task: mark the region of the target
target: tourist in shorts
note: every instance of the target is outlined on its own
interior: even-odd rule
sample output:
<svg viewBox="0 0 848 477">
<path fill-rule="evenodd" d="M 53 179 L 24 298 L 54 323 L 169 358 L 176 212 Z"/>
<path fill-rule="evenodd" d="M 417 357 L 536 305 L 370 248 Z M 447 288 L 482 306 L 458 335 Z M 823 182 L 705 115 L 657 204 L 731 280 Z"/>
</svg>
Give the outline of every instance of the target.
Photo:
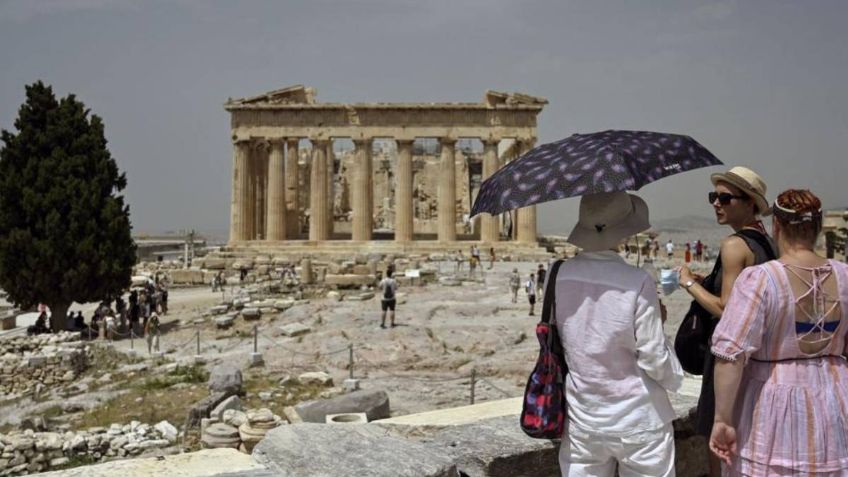
<svg viewBox="0 0 848 477">
<path fill-rule="evenodd" d="M 669 261 L 673 258 L 674 250 L 674 245 L 671 239 L 666 243 L 666 247 L 667 257 Z"/>
<path fill-rule="evenodd" d="M 509 279 L 509 285 L 512 296 L 512 303 L 517 303 L 518 292 L 521 286 L 520 279 L 520 275 L 517 269 L 513 269 Z"/>
<path fill-rule="evenodd" d="M 546 270 L 543 264 L 539 264 L 536 274 L 535 287 L 536 285 L 537 295 L 541 297 L 545 294 L 543 289 L 545 281 L 546 275 Z"/>
<path fill-rule="evenodd" d="M 385 324 L 387 312 L 389 312 L 390 320 L 390 326 L 395 327 L 396 292 L 397 292 L 398 285 L 397 281 L 393 278 L 393 271 L 390 267 L 386 272 L 386 277 L 379 283 L 378 287 L 381 292 L 381 306 L 382 312 L 380 328 L 386 328 Z"/>
<path fill-rule="evenodd" d="M 528 281 L 525 284 L 525 290 L 530 306 L 529 316 L 533 316 L 535 314 L 534 311 L 536 300 L 536 291 L 537 289 L 535 281 L 535 275 L 530 272 Z"/>
</svg>

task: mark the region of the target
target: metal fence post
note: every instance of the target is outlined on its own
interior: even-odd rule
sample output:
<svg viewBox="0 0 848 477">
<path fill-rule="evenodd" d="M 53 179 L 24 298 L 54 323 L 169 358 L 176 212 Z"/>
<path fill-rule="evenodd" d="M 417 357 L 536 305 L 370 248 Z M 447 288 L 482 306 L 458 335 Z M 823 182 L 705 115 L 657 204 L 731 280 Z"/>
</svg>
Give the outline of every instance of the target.
<svg viewBox="0 0 848 477">
<path fill-rule="evenodd" d="M 196 355 L 200 356 L 200 331 L 201 330 L 197 329 L 196 334 Z"/>
<path fill-rule="evenodd" d="M 134 333 L 132 327 L 130 330 L 131 346 L 131 350 L 134 350 Z"/>
<path fill-rule="evenodd" d="M 258 325 L 254 325 L 254 333 L 253 352 L 256 353 L 258 352 Z"/>
<path fill-rule="evenodd" d="M 354 350 L 352 342 L 349 346 L 349 378 L 352 379 L 354 378 Z"/>
<path fill-rule="evenodd" d="M 475 402 L 475 392 L 477 373 L 476 368 L 472 368 L 471 372 L 470 387 L 470 404 L 474 404 Z"/>
</svg>

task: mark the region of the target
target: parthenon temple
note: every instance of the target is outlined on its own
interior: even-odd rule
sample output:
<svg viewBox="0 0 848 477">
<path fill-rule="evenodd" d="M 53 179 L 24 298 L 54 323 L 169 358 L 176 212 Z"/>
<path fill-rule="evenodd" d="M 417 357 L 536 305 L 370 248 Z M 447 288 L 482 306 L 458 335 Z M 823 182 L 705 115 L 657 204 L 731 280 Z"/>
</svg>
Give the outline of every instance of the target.
<svg viewBox="0 0 848 477">
<path fill-rule="evenodd" d="M 404 251 L 451 250 L 464 243 L 509 250 L 538 250 L 535 206 L 496 216 L 485 215 L 471 219 L 468 215 L 481 182 L 509 161 L 532 148 L 536 140 L 537 117 L 547 100 L 519 93 L 486 92 L 480 103 L 323 103 L 316 101 L 314 88 L 295 86 L 251 97 L 227 100 L 224 107 L 231 115 L 231 135 L 233 143 L 232 199 L 229 247 L 296 250 L 348 247 Z"/>
</svg>

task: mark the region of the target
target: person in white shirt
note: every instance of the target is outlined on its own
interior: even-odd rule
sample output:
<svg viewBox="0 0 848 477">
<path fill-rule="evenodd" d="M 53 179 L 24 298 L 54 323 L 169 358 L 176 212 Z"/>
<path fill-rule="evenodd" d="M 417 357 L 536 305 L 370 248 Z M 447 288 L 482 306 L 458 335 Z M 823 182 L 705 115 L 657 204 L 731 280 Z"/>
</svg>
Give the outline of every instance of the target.
<svg viewBox="0 0 848 477">
<path fill-rule="evenodd" d="M 621 240 L 650 228 L 647 205 L 642 199 L 624 192 L 587 195 L 581 199 L 579 220 L 567 241 L 582 248 L 583 252 L 562 265 L 556 277 L 555 292 L 555 317 L 569 371 L 565 380 L 568 420 L 559 455 L 562 476 L 614 476 L 617 467 L 620 476 L 674 476 L 674 436 L 672 421 L 675 417 L 667 392 L 680 389 L 684 372 L 663 332 L 665 310 L 659 301 L 655 281 L 647 272 L 627 264 L 616 251 Z"/>
<path fill-rule="evenodd" d="M 534 311 L 536 300 L 536 288 L 535 277 L 533 273 L 530 273 L 528 281 L 525 284 L 525 291 L 527 295 L 530 306 L 529 315 L 534 317 Z"/>
<path fill-rule="evenodd" d="M 671 239 L 666 244 L 667 258 L 672 260 L 673 256 L 674 250 L 674 245 Z"/>
</svg>

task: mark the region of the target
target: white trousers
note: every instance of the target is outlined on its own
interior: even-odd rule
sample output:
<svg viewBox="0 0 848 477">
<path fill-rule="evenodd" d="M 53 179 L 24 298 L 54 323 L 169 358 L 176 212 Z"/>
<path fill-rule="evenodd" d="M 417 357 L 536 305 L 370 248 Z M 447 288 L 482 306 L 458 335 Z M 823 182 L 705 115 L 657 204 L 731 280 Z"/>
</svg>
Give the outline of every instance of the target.
<svg viewBox="0 0 848 477">
<path fill-rule="evenodd" d="M 669 423 L 659 430 L 644 432 L 625 437 L 615 437 L 583 432 L 569 425 L 561 444 L 559 462 L 563 477 L 613 477 L 617 467 L 620 477 L 675 477 L 674 461 L 675 456 L 673 424 Z"/>
</svg>

